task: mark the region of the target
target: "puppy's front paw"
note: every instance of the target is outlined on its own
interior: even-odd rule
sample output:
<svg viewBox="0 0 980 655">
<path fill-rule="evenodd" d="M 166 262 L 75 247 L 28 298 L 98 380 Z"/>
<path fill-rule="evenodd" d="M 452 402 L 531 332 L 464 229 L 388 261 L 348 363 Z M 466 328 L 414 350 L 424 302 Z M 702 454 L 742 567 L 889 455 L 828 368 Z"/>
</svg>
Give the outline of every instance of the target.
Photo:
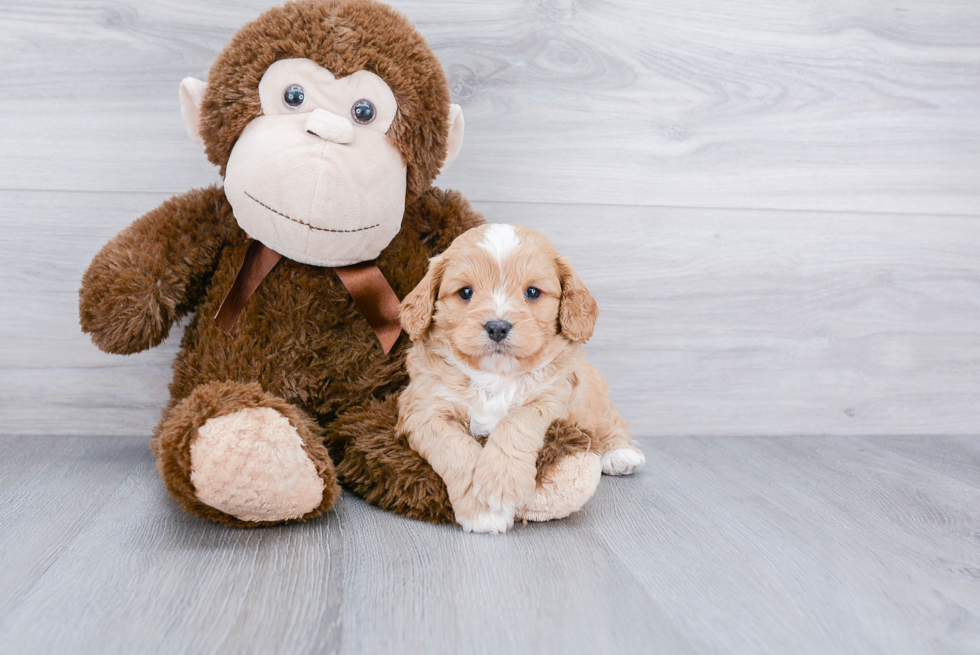
<svg viewBox="0 0 980 655">
<path fill-rule="evenodd" d="M 514 510 L 492 510 L 479 500 L 471 491 L 453 503 L 456 520 L 465 532 L 502 534 L 512 527 L 514 519 Z"/>
<path fill-rule="evenodd" d="M 644 454 L 637 447 L 624 447 L 612 451 L 602 456 L 601 460 L 603 473 L 614 476 L 631 474 L 637 469 L 643 466 L 646 461 Z"/>
<path fill-rule="evenodd" d="M 499 449 L 488 443 L 477 461 L 473 476 L 473 490 L 477 498 L 494 511 L 506 511 L 512 515 L 517 507 L 524 505 L 533 497 L 536 486 L 536 469 L 534 461 L 528 462 L 518 458 L 509 457 Z"/>
</svg>

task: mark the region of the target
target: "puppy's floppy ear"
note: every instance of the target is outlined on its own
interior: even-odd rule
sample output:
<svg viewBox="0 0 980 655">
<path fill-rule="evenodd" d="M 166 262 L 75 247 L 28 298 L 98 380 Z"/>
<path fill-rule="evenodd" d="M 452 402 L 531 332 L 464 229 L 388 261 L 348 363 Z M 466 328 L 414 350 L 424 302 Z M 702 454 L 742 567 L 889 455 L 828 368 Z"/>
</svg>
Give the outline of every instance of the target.
<svg viewBox="0 0 980 655">
<path fill-rule="evenodd" d="M 594 327 L 599 315 L 598 306 L 590 293 L 572 267 L 568 259 L 562 256 L 558 256 L 557 261 L 562 292 L 559 309 L 559 322 L 561 334 L 573 342 L 585 343 L 592 335 Z"/>
<path fill-rule="evenodd" d="M 445 260 L 441 255 L 431 259 L 427 273 L 416 287 L 403 300 L 400 307 L 400 323 L 412 341 L 417 341 L 425 335 L 431 323 L 436 299 L 445 267 Z"/>
</svg>

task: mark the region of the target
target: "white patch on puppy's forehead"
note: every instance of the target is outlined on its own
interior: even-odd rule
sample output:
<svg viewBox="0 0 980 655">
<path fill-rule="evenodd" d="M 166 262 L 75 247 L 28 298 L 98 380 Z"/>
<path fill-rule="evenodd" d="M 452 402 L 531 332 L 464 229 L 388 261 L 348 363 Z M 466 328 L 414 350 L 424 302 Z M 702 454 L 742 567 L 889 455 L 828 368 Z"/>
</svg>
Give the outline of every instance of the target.
<svg viewBox="0 0 980 655">
<path fill-rule="evenodd" d="M 520 245 L 520 238 L 518 237 L 514 226 L 510 224 L 496 223 L 488 226 L 479 245 L 487 249 L 497 260 L 498 264 L 502 265 L 504 258 L 511 252 Z"/>
</svg>

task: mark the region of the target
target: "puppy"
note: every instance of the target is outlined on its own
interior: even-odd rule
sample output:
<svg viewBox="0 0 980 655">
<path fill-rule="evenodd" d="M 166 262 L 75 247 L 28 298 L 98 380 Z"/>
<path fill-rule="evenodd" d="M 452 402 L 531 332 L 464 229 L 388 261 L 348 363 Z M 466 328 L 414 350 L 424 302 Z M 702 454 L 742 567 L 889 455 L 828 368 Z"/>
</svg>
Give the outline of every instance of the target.
<svg viewBox="0 0 980 655">
<path fill-rule="evenodd" d="M 432 259 L 426 276 L 401 304 L 400 322 L 414 343 L 406 362 L 412 380 L 399 399 L 399 430 L 445 481 L 458 523 L 467 531 L 501 533 L 512 527 L 516 510 L 530 500 L 536 489 L 536 459 L 553 420 L 567 418 L 594 435 L 604 474 L 627 475 L 646 462 L 608 396 L 608 388 L 601 374 L 586 361 L 582 345 L 589 339 L 598 316 L 598 306 L 569 263 L 542 234 L 526 227 L 504 224 L 486 224 L 460 235 L 444 253 Z M 476 437 L 489 436 L 482 448 Z"/>
</svg>

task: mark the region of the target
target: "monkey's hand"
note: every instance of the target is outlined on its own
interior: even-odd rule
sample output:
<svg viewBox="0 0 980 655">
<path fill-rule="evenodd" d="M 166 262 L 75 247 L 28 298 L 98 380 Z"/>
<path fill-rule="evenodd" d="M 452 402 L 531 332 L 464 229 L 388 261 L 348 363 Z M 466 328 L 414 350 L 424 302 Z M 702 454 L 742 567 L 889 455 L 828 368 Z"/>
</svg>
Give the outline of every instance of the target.
<svg viewBox="0 0 980 655">
<path fill-rule="evenodd" d="M 130 354 L 156 346 L 166 338 L 173 323 L 196 307 L 229 233 L 229 216 L 222 216 L 221 208 L 227 206 L 220 187 L 211 187 L 171 198 L 133 223 L 103 247 L 93 260 L 82 278 L 79 307 L 81 328 L 103 352 Z"/>
</svg>

